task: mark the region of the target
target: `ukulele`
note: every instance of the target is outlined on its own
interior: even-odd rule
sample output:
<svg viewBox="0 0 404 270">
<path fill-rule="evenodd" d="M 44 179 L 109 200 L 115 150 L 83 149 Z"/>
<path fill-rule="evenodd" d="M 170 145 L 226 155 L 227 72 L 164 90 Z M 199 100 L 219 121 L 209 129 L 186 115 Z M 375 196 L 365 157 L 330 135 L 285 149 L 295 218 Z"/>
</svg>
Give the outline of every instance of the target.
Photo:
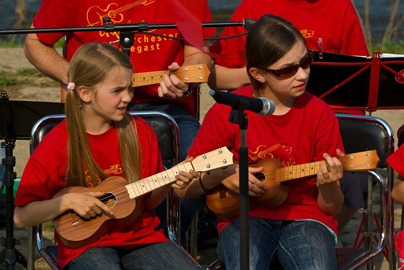
<svg viewBox="0 0 404 270">
<path fill-rule="evenodd" d="M 130 184 L 122 177 L 114 176 L 108 178 L 101 182 L 97 187 L 93 188 L 75 186 L 62 189 L 53 197 L 57 197 L 69 193 L 100 192 L 105 194 L 98 198 L 113 210 L 113 215 L 104 211 L 99 215 L 93 218 L 85 219 L 81 217 L 71 210 L 64 213 L 53 220 L 55 229 L 62 242 L 67 246 L 71 248 L 78 248 L 89 244 L 96 241 L 100 238 L 107 232 L 109 228 L 128 225 L 133 223 L 139 213 L 137 203 L 141 196 L 156 189 L 176 181 L 175 177 L 181 171 L 186 171 L 193 170 L 201 172 L 206 172 L 233 164 L 233 154 L 225 147 L 223 147 L 199 156 L 190 162 L 178 165 L 170 169 Z"/>
<path fill-rule="evenodd" d="M 289 187 L 285 182 L 305 177 L 316 175 L 322 165 L 326 164 L 326 160 L 286 167 L 281 167 L 279 160 L 270 157 L 250 166 L 253 167 L 263 167 L 263 172 L 254 175 L 268 188 L 260 197 L 250 197 L 252 207 L 262 206 L 272 208 L 281 205 L 286 199 L 288 195 Z M 221 184 L 206 194 L 206 204 L 218 217 L 224 220 L 229 220 L 237 217 L 239 210 L 239 194 L 232 192 Z M 351 172 L 363 172 L 377 169 L 380 160 L 375 149 L 370 151 L 348 154 L 339 158 L 343 166 L 344 171 Z"/>
<path fill-rule="evenodd" d="M 163 80 L 163 74 L 170 72 L 178 77 L 182 82 L 187 83 L 202 83 L 207 82 L 210 72 L 208 65 L 207 63 L 194 65 L 183 66 L 178 69 L 174 72 L 168 70 L 147 72 L 137 73 L 132 73 L 132 86 L 135 87 L 158 84 Z M 66 89 L 62 85 L 61 90 L 61 98 L 62 102 L 65 102 L 66 96 Z"/>
</svg>

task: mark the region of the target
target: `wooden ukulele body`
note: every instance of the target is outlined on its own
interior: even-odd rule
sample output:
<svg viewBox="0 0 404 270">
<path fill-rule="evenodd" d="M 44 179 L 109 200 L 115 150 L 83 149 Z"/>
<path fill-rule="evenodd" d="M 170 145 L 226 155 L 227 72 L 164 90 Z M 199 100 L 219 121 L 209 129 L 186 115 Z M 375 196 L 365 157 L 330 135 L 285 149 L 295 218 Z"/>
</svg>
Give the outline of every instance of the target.
<svg viewBox="0 0 404 270">
<path fill-rule="evenodd" d="M 289 189 L 288 184 L 276 182 L 277 177 L 276 173 L 276 169 L 281 168 L 281 165 L 277 159 L 270 158 L 272 159 L 265 159 L 255 164 L 251 165 L 251 167 L 263 167 L 263 173 L 255 176 L 260 179 L 267 189 L 263 195 L 258 198 L 254 197 L 250 197 L 251 207 L 255 207 L 259 205 L 269 207 L 276 207 L 283 203 L 286 199 L 288 194 Z M 206 195 L 206 202 L 208 207 L 220 218 L 225 220 L 233 218 L 238 215 L 239 207 L 239 194 L 230 191 L 221 184 Z"/>
<path fill-rule="evenodd" d="M 139 203 L 143 195 L 144 195 L 164 186 L 168 185 L 177 180 L 176 176 L 182 171 L 190 171 L 191 169 L 200 172 L 205 172 L 233 164 L 233 155 L 225 146 L 197 157 L 190 162 L 183 163 L 176 165 L 169 169 L 148 177 L 141 179 L 130 184 L 122 177 L 114 176 L 108 178 L 101 182 L 101 184 L 94 188 L 82 187 L 75 186 L 66 188 L 58 192 L 54 197 L 61 196 L 68 193 L 100 192 L 105 194 L 98 199 L 112 209 L 114 215 L 104 212 L 91 219 L 85 219 L 76 214 L 74 211 L 67 211 L 53 220 L 55 228 L 62 242 L 67 246 L 71 248 L 76 248 L 84 246 L 96 241 L 100 238 L 107 232 L 109 228 L 129 226 L 134 223 L 139 213 Z"/>
<path fill-rule="evenodd" d="M 124 187 L 128 184 L 125 178 L 114 176 L 106 179 L 99 185 L 94 188 L 79 187 L 75 186 L 66 188 L 57 193 L 55 197 L 63 195 L 67 193 L 102 192 L 106 194 L 99 198 L 113 210 L 113 215 L 103 212 L 95 218 L 85 219 L 79 216 L 73 211 L 67 212 L 53 220 L 55 228 L 62 242 L 67 246 L 74 248 L 85 246 L 95 241 L 104 235 L 110 227 L 128 225 L 134 222 L 138 214 L 136 206 L 136 200 L 130 199 L 126 188 Z"/>
</svg>

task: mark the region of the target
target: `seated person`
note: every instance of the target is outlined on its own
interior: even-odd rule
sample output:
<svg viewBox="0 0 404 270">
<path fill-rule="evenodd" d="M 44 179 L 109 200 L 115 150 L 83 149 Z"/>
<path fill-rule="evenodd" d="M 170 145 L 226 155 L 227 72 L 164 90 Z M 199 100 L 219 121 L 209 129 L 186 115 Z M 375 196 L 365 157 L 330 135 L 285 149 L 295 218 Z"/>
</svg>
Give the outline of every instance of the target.
<svg viewBox="0 0 404 270">
<path fill-rule="evenodd" d="M 343 156 L 343 147 L 337 119 L 327 104 L 305 91 L 309 77 L 312 55 L 306 48 L 306 41 L 299 31 L 287 21 L 279 17 L 267 14 L 260 18 L 248 32 L 246 44 L 246 67 L 252 86 L 242 87 L 233 93 L 250 97 L 266 97 L 275 103 L 275 113 L 269 116 L 262 116 L 246 110 L 248 119 L 247 140 L 249 160 L 249 196 L 256 199 L 249 212 L 250 270 L 274 269 L 275 264 L 280 263 L 284 269 L 337 269 L 337 258 L 334 246 L 337 241 L 337 223 L 333 216 L 340 211 L 343 201 L 343 195 L 340 188 L 339 180 L 343 174 L 342 165 L 337 156 Z M 227 146 L 234 155 L 235 160 L 239 158 L 240 138 L 239 126 L 228 122 L 231 107 L 216 103 L 208 112 L 188 155 L 194 157 L 204 152 L 213 150 L 221 146 Z M 266 169 L 258 165 L 252 166 L 257 161 L 263 162 L 267 158 L 275 159 L 283 167 L 325 160 L 327 164 L 312 170 L 312 176 L 297 179 L 288 182 L 289 192 L 284 202 L 275 207 L 265 207 L 266 201 L 258 201 L 270 190 L 254 175 Z M 196 197 L 222 183 L 232 193 L 239 193 L 239 165 L 232 165 L 226 168 L 202 175 L 199 181 L 193 180 L 185 189 L 176 191 L 180 197 Z M 219 259 L 230 269 L 235 270 L 240 269 L 240 258 L 239 219 L 235 217 L 226 220 L 218 218 L 219 241 L 218 246 Z"/>
<path fill-rule="evenodd" d="M 132 65 L 128 57 L 116 49 L 104 43 L 87 43 L 76 51 L 69 66 L 66 105 L 66 119 L 50 131 L 32 154 L 25 169 L 16 195 L 14 220 L 17 227 L 33 226 L 55 219 L 67 211 L 71 211 L 81 218 L 78 222 L 90 221 L 100 216 L 119 215 L 119 209 L 102 202 L 100 197 L 107 193 L 111 194 L 114 189 L 110 186 L 111 192 L 100 192 L 98 188 L 103 184 L 118 185 L 119 178 L 108 178 L 115 175 L 126 179 L 125 185 L 158 173 L 163 170 L 157 138 L 150 126 L 144 121 L 137 117 L 132 118 L 126 111 L 133 95 L 132 80 Z M 55 238 L 58 244 L 58 263 L 60 268 L 77 269 L 179 269 L 188 270 L 197 268 L 190 258 L 183 253 L 156 228 L 160 222 L 153 209 L 163 201 L 170 188 L 168 184 L 137 198 L 132 213 L 111 223 L 103 223 L 101 230 L 105 229 L 97 239 L 92 239 L 84 244 L 72 246 L 56 233 Z M 184 188 L 187 182 L 198 174 L 192 171 L 179 173 L 171 187 L 176 188 Z M 63 188 L 72 186 L 86 187 L 85 192 L 77 192 L 77 188 L 69 193 L 59 193 Z M 128 193 L 124 185 L 114 186 L 122 192 L 116 192 L 117 196 Z M 91 226 L 81 223 L 82 227 L 74 227 L 78 234 L 82 230 L 90 230 Z"/>
<path fill-rule="evenodd" d="M 307 41 L 306 48 L 313 50 L 319 50 L 318 40 L 322 40 L 322 48 L 324 52 L 336 53 L 340 54 L 369 56 L 369 54 L 358 16 L 354 6 L 350 0 L 329 1 L 323 0 L 243 0 L 232 15 L 231 21 L 240 21 L 247 18 L 258 19 L 263 15 L 269 13 L 284 18 L 293 24 L 302 34 Z M 217 54 L 214 59 L 215 63 L 212 69 L 212 74 L 209 78 L 209 86 L 214 89 L 232 90 L 251 83 L 245 67 L 245 44 L 246 36 L 244 35 L 236 38 L 219 40 L 210 48 L 213 55 Z M 344 203 L 340 212 L 336 216 L 338 223 L 338 232 L 341 233 L 346 225 L 359 210 L 365 206 L 362 194 L 362 186 L 367 187 L 367 174 L 354 174 L 345 172 L 340 184 L 344 195 Z M 222 33 L 222 37 L 241 34 L 245 31 L 244 27 L 226 27 Z M 362 111 L 345 108 L 341 109 L 331 106 L 335 112 L 363 115 Z"/>
<path fill-rule="evenodd" d="M 143 22 L 151 24 L 158 24 L 175 23 L 175 12 L 167 12 L 167 6 L 175 8 L 171 1 L 164 1 L 144 0 L 140 1 L 124 0 L 113 2 L 105 0 L 98 1 L 84 0 L 61 1 L 47 0 L 42 0 L 41 5 L 32 22 L 32 28 L 76 27 L 81 26 L 99 26 L 104 25 L 103 18 L 109 16 L 112 23 L 121 24 L 131 24 Z M 186 158 L 188 149 L 195 137 L 200 126 L 196 113 L 195 102 L 196 94 L 192 94 L 192 85 L 182 82 L 175 74 L 167 72 L 160 83 L 136 87 L 129 110 L 136 111 L 162 111 L 172 116 L 178 125 L 180 137 L 180 157 L 181 161 Z M 137 31 L 134 37 L 134 43 L 130 50 L 131 61 L 135 71 L 139 73 L 160 71 L 169 69 L 174 72 L 181 66 L 210 63 L 208 42 L 204 43 L 204 51 L 186 42 L 170 39 L 163 36 L 178 38 L 183 36 L 178 28 L 168 29 L 151 29 L 147 31 Z M 67 82 L 67 72 L 72 55 L 81 45 L 91 42 L 113 43 L 117 46 L 116 41 L 120 39 L 120 32 L 86 31 L 84 32 L 65 32 L 28 34 L 25 41 L 25 52 L 28 59 L 39 71 L 61 83 L 65 89 Z M 212 21 L 211 14 L 207 0 L 190 1 L 186 0 L 179 0 L 177 4 L 185 9 L 189 15 L 199 21 L 207 22 Z M 203 204 L 203 200 L 198 198 L 181 202 L 181 222 L 182 235 L 187 230 L 198 208 Z M 64 36 L 66 36 L 66 59 L 60 56 L 54 48 L 54 44 Z M 155 211 L 162 222 L 161 227 L 167 229 L 166 218 L 167 209 L 164 201 Z M 215 32 L 215 28 L 203 28 L 203 37 L 211 37 Z M 62 101 L 65 100 L 66 91 L 62 90 Z M 146 32 L 151 32 L 162 36 L 151 36 Z M 168 162 L 164 162 L 165 167 L 173 166 Z"/>
</svg>

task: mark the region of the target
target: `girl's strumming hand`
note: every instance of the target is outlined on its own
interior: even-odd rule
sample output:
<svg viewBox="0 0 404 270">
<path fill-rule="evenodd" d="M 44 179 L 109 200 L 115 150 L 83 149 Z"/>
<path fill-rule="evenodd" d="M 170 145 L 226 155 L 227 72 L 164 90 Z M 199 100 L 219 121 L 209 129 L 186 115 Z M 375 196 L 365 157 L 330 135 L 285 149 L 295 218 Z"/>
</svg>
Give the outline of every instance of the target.
<svg viewBox="0 0 404 270">
<path fill-rule="evenodd" d="M 267 189 L 265 185 L 258 179 L 254 176 L 254 174 L 259 173 L 263 171 L 263 167 L 250 167 L 248 168 L 249 172 L 248 174 L 249 188 L 249 196 L 258 197 L 262 195 L 265 191 Z M 222 184 L 228 189 L 233 192 L 237 193 L 241 192 L 239 190 L 239 176 L 239 165 L 234 164 L 230 166 L 223 170 L 228 170 L 234 172 L 231 174 L 222 181 Z"/>
<path fill-rule="evenodd" d="M 66 195 L 69 196 L 69 200 L 70 208 L 74 211 L 80 216 L 86 219 L 94 218 L 99 215 L 103 212 L 113 215 L 113 211 L 108 206 L 98 199 L 100 197 L 106 193 L 100 192 L 87 192 L 83 193 L 71 193 Z"/>
</svg>

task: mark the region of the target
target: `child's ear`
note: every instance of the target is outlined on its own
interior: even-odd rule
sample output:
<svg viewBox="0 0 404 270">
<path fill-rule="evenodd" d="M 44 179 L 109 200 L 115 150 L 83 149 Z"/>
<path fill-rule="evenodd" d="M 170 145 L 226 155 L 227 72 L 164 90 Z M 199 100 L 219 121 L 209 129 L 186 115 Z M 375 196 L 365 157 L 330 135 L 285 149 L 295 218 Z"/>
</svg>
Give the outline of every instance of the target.
<svg viewBox="0 0 404 270">
<path fill-rule="evenodd" d="M 258 69 L 254 67 L 251 67 L 249 70 L 250 75 L 256 80 L 259 82 L 264 83 L 265 81 L 265 77 L 261 70 Z"/>
<path fill-rule="evenodd" d="M 80 98 L 83 102 L 87 103 L 91 101 L 91 90 L 83 86 L 79 86 L 76 91 L 77 91 Z"/>
</svg>

